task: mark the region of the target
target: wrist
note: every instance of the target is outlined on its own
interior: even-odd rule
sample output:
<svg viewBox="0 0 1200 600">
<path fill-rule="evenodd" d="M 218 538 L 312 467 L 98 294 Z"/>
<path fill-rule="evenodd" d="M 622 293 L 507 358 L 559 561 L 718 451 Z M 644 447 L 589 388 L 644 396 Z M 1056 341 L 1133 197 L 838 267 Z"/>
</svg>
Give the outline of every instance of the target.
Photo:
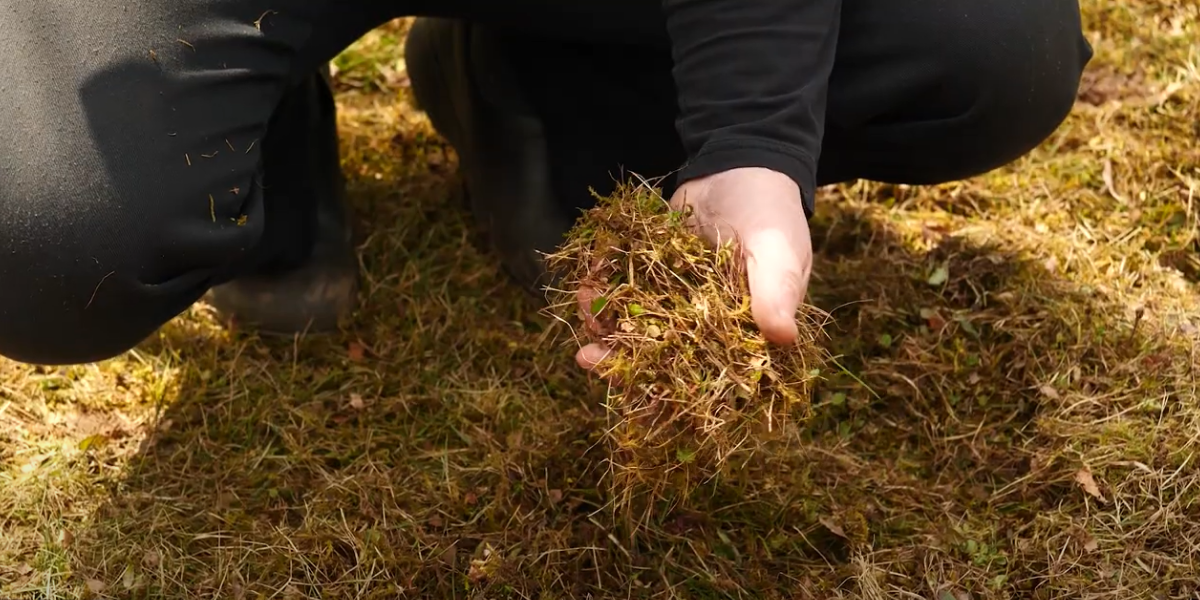
<svg viewBox="0 0 1200 600">
<path fill-rule="evenodd" d="M 755 139 L 730 139 L 709 143 L 680 170 L 677 179 L 681 189 L 686 185 L 694 189 L 690 182 L 708 180 L 714 176 L 735 177 L 740 173 L 745 174 L 745 169 L 753 169 L 754 177 L 765 179 L 786 179 L 798 189 L 806 217 L 810 217 L 813 211 L 813 198 L 815 191 L 815 160 L 801 149 L 768 141 Z"/>
</svg>

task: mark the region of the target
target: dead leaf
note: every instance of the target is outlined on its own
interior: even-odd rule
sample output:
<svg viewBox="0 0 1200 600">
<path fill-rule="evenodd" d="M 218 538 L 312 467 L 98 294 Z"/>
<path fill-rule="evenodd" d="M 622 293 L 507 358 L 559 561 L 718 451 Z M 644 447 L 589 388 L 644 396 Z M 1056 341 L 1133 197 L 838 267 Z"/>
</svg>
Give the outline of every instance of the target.
<svg viewBox="0 0 1200 600">
<path fill-rule="evenodd" d="M 1088 533 L 1084 532 L 1082 536 L 1082 547 L 1087 552 L 1095 552 L 1099 546 L 1098 541 Z"/>
<path fill-rule="evenodd" d="M 58 537 L 58 541 L 59 545 L 63 548 L 69 548 L 73 544 L 74 538 L 73 534 L 68 530 L 65 529 L 60 531 Z"/>
<path fill-rule="evenodd" d="M 445 525 L 439 514 L 432 514 L 428 519 L 428 524 L 432 527 L 437 528 L 441 528 Z"/>
<path fill-rule="evenodd" d="M 825 527 L 831 532 L 840 537 L 848 539 L 842 527 L 830 518 L 822 515 L 818 520 Z"/>
<path fill-rule="evenodd" d="M 88 579 L 86 582 L 86 586 L 89 591 L 94 594 L 99 594 L 103 592 L 107 585 L 102 581 L 95 579 Z"/>
<path fill-rule="evenodd" d="M 126 590 L 130 590 L 134 588 L 137 582 L 137 577 L 133 568 L 126 568 L 122 576 L 122 587 Z"/>
<path fill-rule="evenodd" d="M 464 497 L 464 502 L 469 506 L 474 506 L 478 501 L 478 496 L 473 492 L 468 492 Z"/>
<path fill-rule="evenodd" d="M 144 555 L 142 561 L 143 566 L 153 569 L 159 565 L 161 561 L 161 556 L 157 550 L 148 550 Z"/>
<path fill-rule="evenodd" d="M 928 327 L 932 330 L 939 331 L 946 326 L 946 320 L 938 313 L 934 312 L 927 320 Z"/>
<path fill-rule="evenodd" d="M 347 349 L 349 359 L 354 362 L 360 362 L 364 360 L 365 354 L 365 348 L 363 344 L 356 342 L 350 342 Z"/>
<path fill-rule="evenodd" d="M 1086 493 L 1104 502 L 1105 500 L 1089 468 L 1085 466 L 1078 471 L 1075 476 L 1076 483 L 1079 483 Z"/>
<path fill-rule="evenodd" d="M 236 495 L 231 492 L 223 491 L 218 493 L 215 504 L 218 508 L 224 510 L 229 508 L 239 501 Z"/>
<path fill-rule="evenodd" d="M 21 563 L 16 569 L 17 574 L 22 576 L 27 575 L 33 571 L 32 567 L 26 563 Z"/>
<path fill-rule="evenodd" d="M 556 489 L 551 489 L 548 493 L 549 498 L 552 504 L 557 504 L 561 502 L 563 498 L 563 494 L 562 490 Z"/>
<path fill-rule="evenodd" d="M 458 553 L 456 544 L 452 544 L 444 550 L 440 555 L 440 560 L 450 568 L 452 569 L 456 568 L 457 562 L 457 557 Z"/>
<path fill-rule="evenodd" d="M 1045 396 L 1050 399 L 1057 400 L 1061 398 L 1061 397 L 1057 390 L 1052 386 L 1047 384 L 1040 387 L 1040 392 Z"/>
<path fill-rule="evenodd" d="M 365 402 L 360 394 L 352 393 L 350 396 L 349 403 L 350 407 L 356 410 L 361 410 L 365 408 Z"/>
</svg>

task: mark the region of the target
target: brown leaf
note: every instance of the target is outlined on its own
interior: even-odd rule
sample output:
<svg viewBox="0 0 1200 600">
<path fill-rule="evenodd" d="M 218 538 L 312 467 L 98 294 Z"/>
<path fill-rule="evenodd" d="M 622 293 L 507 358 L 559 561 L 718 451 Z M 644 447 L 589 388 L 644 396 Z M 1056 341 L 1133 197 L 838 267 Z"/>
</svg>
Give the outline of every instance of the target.
<svg viewBox="0 0 1200 600">
<path fill-rule="evenodd" d="M 351 393 L 349 401 L 349 406 L 356 410 L 361 410 L 365 408 L 365 402 L 361 395 L 356 393 Z"/>
<path fill-rule="evenodd" d="M 437 528 L 441 528 L 445 525 L 439 514 L 432 514 L 428 519 L 428 524 L 432 527 Z"/>
<path fill-rule="evenodd" d="M 1061 397 L 1057 390 L 1051 385 L 1047 384 L 1040 387 L 1039 389 L 1042 394 L 1048 398 L 1055 400 L 1061 399 Z"/>
<path fill-rule="evenodd" d="M 227 491 L 223 491 L 218 494 L 214 504 L 220 509 L 225 510 L 236 504 L 239 500 L 234 493 Z"/>
<path fill-rule="evenodd" d="M 457 557 L 458 553 L 456 544 L 452 544 L 444 550 L 440 555 L 440 560 L 450 568 L 452 569 L 456 568 L 457 562 Z"/>
<path fill-rule="evenodd" d="M 1085 466 L 1078 471 L 1075 476 L 1075 481 L 1080 484 L 1084 491 L 1088 494 L 1102 501 L 1105 501 L 1103 496 L 1089 468 Z"/>
<path fill-rule="evenodd" d="M 1082 536 L 1082 547 L 1087 552 L 1094 552 L 1098 549 L 1099 545 L 1097 540 L 1089 534 L 1085 532 Z"/>
<path fill-rule="evenodd" d="M 825 516 L 820 516 L 818 521 L 831 532 L 840 537 L 847 538 L 843 528 L 830 518 Z"/>
<path fill-rule="evenodd" d="M 96 579 L 88 579 L 86 582 L 86 586 L 89 591 L 94 594 L 98 594 L 102 593 L 107 586 L 104 582 Z"/>
<path fill-rule="evenodd" d="M 920 311 L 920 316 L 926 320 L 927 325 L 931 330 L 938 331 L 945 327 L 946 321 L 939 313 L 936 309 L 928 308 L 922 308 Z"/>
<path fill-rule="evenodd" d="M 364 360 L 365 354 L 365 349 L 364 345 L 355 341 L 349 343 L 347 350 L 349 359 L 354 362 L 360 362 Z"/>
<path fill-rule="evenodd" d="M 548 493 L 549 498 L 552 504 L 557 504 L 561 502 L 563 498 L 563 494 L 562 490 L 556 489 L 551 489 Z"/>
<path fill-rule="evenodd" d="M 940 315 L 935 313 L 933 316 L 928 319 L 928 325 L 931 330 L 939 331 L 944 328 L 946 324 L 946 320 Z"/>
<path fill-rule="evenodd" d="M 16 569 L 17 574 L 22 576 L 27 575 L 33 571 L 32 567 L 26 563 L 21 563 Z"/>
<path fill-rule="evenodd" d="M 143 566 L 153 569 L 159 565 L 161 561 L 161 556 L 157 550 L 148 550 L 144 555 L 142 561 Z"/>
<path fill-rule="evenodd" d="M 464 497 L 464 502 L 469 506 L 474 506 L 478 501 L 478 496 L 473 492 L 467 492 Z"/>
</svg>

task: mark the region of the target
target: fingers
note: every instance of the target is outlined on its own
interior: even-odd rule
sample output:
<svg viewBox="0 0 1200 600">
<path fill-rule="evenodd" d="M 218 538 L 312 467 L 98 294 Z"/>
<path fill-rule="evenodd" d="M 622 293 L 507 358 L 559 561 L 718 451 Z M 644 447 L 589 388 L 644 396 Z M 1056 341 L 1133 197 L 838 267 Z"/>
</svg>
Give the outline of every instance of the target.
<svg viewBox="0 0 1200 600">
<path fill-rule="evenodd" d="M 611 349 L 601 344 L 594 343 L 583 346 L 576 354 L 576 360 L 578 365 L 582 368 L 589 371 L 596 370 L 611 353 Z"/>
<path fill-rule="evenodd" d="M 602 337 L 612 333 L 615 329 L 615 322 L 611 314 L 594 315 L 592 311 L 593 302 L 602 296 L 597 289 L 584 285 L 577 292 L 578 308 L 589 334 L 594 337 Z M 593 371 L 605 360 L 612 350 L 601 343 L 591 343 L 583 346 L 576 354 L 576 360 L 579 366 L 586 370 Z"/>
<path fill-rule="evenodd" d="M 592 309 L 594 302 L 602 296 L 598 289 L 583 284 L 577 292 L 578 310 L 588 332 L 594 336 L 602 336 L 611 334 L 615 329 L 615 319 L 611 313 L 593 314 Z"/>
<path fill-rule="evenodd" d="M 799 242 L 779 229 L 772 228 L 756 232 L 745 240 L 748 280 L 751 296 L 751 309 L 756 323 L 766 339 L 774 344 L 790 344 L 795 342 L 798 336 L 796 313 L 805 295 L 811 270 L 811 252 L 806 253 L 796 247 Z"/>
</svg>

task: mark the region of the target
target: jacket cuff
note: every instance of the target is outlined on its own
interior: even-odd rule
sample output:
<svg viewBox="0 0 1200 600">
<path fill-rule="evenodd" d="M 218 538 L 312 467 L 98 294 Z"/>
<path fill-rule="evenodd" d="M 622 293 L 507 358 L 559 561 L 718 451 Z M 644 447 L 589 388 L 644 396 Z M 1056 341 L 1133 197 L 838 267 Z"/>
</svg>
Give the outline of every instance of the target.
<svg viewBox="0 0 1200 600">
<path fill-rule="evenodd" d="M 799 186 L 806 218 L 812 218 L 814 211 L 816 161 L 805 152 L 797 148 L 762 140 L 732 139 L 706 144 L 697 156 L 688 161 L 677 175 L 677 184 L 737 168 L 752 167 L 766 168 L 786 175 Z"/>
</svg>

